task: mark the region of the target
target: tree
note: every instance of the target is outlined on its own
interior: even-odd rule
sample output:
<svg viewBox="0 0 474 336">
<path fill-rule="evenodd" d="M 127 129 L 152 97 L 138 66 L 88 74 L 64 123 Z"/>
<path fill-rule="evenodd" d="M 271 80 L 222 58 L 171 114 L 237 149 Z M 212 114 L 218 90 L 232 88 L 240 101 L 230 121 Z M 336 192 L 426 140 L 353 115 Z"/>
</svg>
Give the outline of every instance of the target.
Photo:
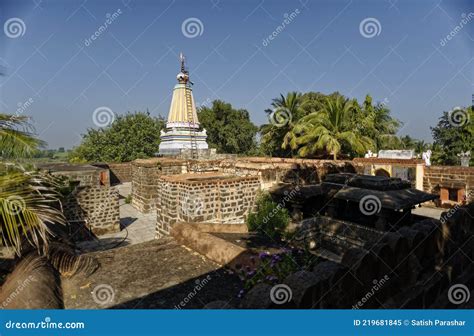
<svg viewBox="0 0 474 336">
<path fill-rule="evenodd" d="M 456 156 L 462 152 L 473 151 L 474 143 L 474 112 L 472 107 L 462 109 L 458 108 L 450 112 L 443 112 L 436 126 L 431 128 L 434 141 L 433 147 L 440 151 L 436 153 L 440 163 L 447 165 L 459 165 L 459 158 Z M 470 164 L 474 165 L 474 155 L 472 155 Z"/>
<path fill-rule="evenodd" d="M 371 95 L 367 95 L 361 108 L 357 108 L 358 119 L 357 124 L 361 127 L 359 127 L 361 134 L 370 138 L 373 140 L 375 146 L 374 150 L 377 151 L 383 149 L 397 149 L 401 147 L 401 141 L 396 135 L 400 127 L 401 123 L 390 115 L 390 110 L 383 104 L 379 103 L 374 105 Z"/>
<path fill-rule="evenodd" d="M 3 159 L 9 159 L 22 157 L 30 155 L 37 151 L 39 147 L 44 146 L 44 142 L 31 135 L 32 127 L 28 123 L 28 117 L 22 116 L 3 114 L 0 113 L 0 156 Z"/>
<path fill-rule="evenodd" d="M 295 141 L 294 126 L 302 117 L 310 113 L 310 109 L 312 104 L 325 95 L 312 92 L 304 95 L 296 92 L 289 92 L 285 97 L 282 93 L 279 98 L 274 98 L 271 103 L 272 109 L 265 110 L 270 123 L 260 126 L 261 140 L 261 148 L 264 154 L 280 157 L 291 157 L 297 155 L 295 150 L 297 147 Z"/>
<path fill-rule="evenodd" d="M 0 165 L 0 236 L 2 243 L 11 248 L 20 256 L 24 239 L 37 248 L 47 248 L 50 231 L 47 224 L 64 224 L 65 220 L 60 208 L 59 194 L 55 187 L 53 178 L 34 172 L 25 171 L 15 160 L 33 154 L 43 142 L 33 136 L 27 117 L 0 114 L 0 151 L 2 158 Z"/>
<path fill-rule="evenodd" d="M 402 147 L 404 149 L 415 149 L 417 140 L 408 135 L 406 135 L 400 138 Z"/>
<path fill-rule="evenodd" d="M 253 154 L 256 150 L 256 135 L 258 127 L 253 124 L 250 119 L 249 112 L 243 109 L 234 109 L 231 104 L 218 100 L 212 101 L 212 107 L 201 107 L 198 112 L 198 117 L 202 128 L 206 129 L 208 137 L 207 141 L 210 147 L 217 149 L 217 152 L 235 154 Z"/>
<path fill-rule="evenodd" d="M 82 143 L 69 154 L 70 161 L 75 162 L 126 162 L 134 160 L 138 158 L 145 158 L 154 156 L 158 152 L 160 141 L 160 132 L 164 127 L 164 120 L 161 118 L 153 117 L 147 112 L 136 112 L 118 116 L 111 125 L 98 129 L 88 129 L 86 134 L 83 135 Z"/>
<path fill-rule="evenodd" d="M 362 155 L 366 150 L 374 146 L 373 141 L 366 136 L 362 135 L 357 126 L 357 103 L 341 96 L 334 98 L 328 96 L 318 110 L 302 118 L 295 127 L 296 141 L 296 145 L 299 146 L 298 154 L 303 157 L 309 157 L 322 150 L 333 155 L 334 160 L 337 160 L 337 155 L 342 151 L 348 153 L 355 152 Z"/>
</svg>

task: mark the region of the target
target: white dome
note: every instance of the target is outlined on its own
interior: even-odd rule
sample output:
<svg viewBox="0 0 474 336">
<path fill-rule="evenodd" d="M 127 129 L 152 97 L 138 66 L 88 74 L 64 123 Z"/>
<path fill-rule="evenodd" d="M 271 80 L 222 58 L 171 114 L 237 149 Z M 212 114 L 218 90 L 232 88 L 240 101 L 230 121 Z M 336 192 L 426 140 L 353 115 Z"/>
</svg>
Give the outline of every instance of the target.
<svg viewBox="0 0 474 336">
<path fill-rule="evenodd" d="M 179 81 L 187 80 L 189 77 L 188 75 L 182 72 L 180 72 L 179 74 L 178 72 L 177 79 Z"/>
</svg>

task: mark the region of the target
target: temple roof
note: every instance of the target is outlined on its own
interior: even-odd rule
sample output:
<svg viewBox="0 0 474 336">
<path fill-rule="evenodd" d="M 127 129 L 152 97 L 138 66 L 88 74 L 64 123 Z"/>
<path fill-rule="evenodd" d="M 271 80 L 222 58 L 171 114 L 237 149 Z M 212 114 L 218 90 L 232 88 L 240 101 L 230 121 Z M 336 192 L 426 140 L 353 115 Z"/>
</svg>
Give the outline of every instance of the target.
<svg viewBox="0 0 474 336">
<path fill-rule="evenodd" d="M 181 66 L 180 71 L 177 76 L 178 84 L 174 87 L 172 99 L 167 122 L 167 128 L 180 127 L 184 127 L 199 128 L 199 123 L 191 86 L 192 84 L 189 80 L 189 73 L 185 66 L 185 57 L 180 53 L 180 60 Z M 187 94 L 190 101 L 189 105 L 187 101 Z M 191 109 L 192 114 L 189 113 Z"/>
</svg>

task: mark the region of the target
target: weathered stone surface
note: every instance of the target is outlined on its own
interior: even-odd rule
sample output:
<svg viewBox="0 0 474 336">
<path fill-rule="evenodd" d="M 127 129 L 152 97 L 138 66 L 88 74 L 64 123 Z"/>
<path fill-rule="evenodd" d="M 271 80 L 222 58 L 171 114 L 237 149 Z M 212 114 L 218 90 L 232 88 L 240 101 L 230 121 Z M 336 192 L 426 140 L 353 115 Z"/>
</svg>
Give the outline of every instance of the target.
<svg viewBox="0 0 474 336">
<path fill-rule="evenodd" d="M 157 237 L 169 234 L 172 225 L 179 222 L 210 223 L 237 224 L 244 223 L 245 218 L 253 208 L 257 192 L 261 186 L 257 176 L 237 177 L 214 173 L 191 174 L 168 176 L 162 176 L 158 182 L 158 192 L 156 205 L 157 215 Z"/>
<path fill-rule="evenodd" d="M 114 187 L 96 186 L 89 186 L 83 187 L 79 186 L 72 194 L 68 196 L 64 203 L 64 213 L 68 221 L 74 228 L 74 223 L 82 223 L 96 235 L 103 235 L 101 234 L 116 232 L 120 230 L 119 197 L 118 191 Z"/>
</svg>

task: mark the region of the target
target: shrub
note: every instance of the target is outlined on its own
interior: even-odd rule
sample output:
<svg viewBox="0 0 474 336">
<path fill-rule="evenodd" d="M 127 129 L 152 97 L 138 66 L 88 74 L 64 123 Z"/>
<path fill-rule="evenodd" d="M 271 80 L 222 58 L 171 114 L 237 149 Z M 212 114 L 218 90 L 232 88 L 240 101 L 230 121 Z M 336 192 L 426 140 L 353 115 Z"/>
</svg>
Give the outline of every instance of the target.
<svg viewBox="0 0 474 336">
<path fill-rule="evenodd" d="M 288 211 L 280 204 L 278 204 L 273 201 L 268 193 L 262 193 L 257 196 L 256 203 L 256 211 L 248 215 L 247 222 L 248 230 L 264 235 L 266 235 L 273 239 L 280 239 L 288 226 L 290 218 Z"/>
<path fill-rule="evenodd" d="M 311 270 L 314 266 L 317 260 L 316 256 L 302 249 L 291 247 L 293 248 L 284 248 L 281 252 L 274 254 L 265 251 L 260 253 L 257 259 L 255 256 L 250 258 L 252 265 L 246 266 L 237 272 L 238 276 L 243 282 L 243 286 L 237 297 L 242 298 L 246 292 L 247 292 L 259 283 L 265 283 L 271 285 L 282 283 L 287 276 L 301 270 Z"/>
</svg>

